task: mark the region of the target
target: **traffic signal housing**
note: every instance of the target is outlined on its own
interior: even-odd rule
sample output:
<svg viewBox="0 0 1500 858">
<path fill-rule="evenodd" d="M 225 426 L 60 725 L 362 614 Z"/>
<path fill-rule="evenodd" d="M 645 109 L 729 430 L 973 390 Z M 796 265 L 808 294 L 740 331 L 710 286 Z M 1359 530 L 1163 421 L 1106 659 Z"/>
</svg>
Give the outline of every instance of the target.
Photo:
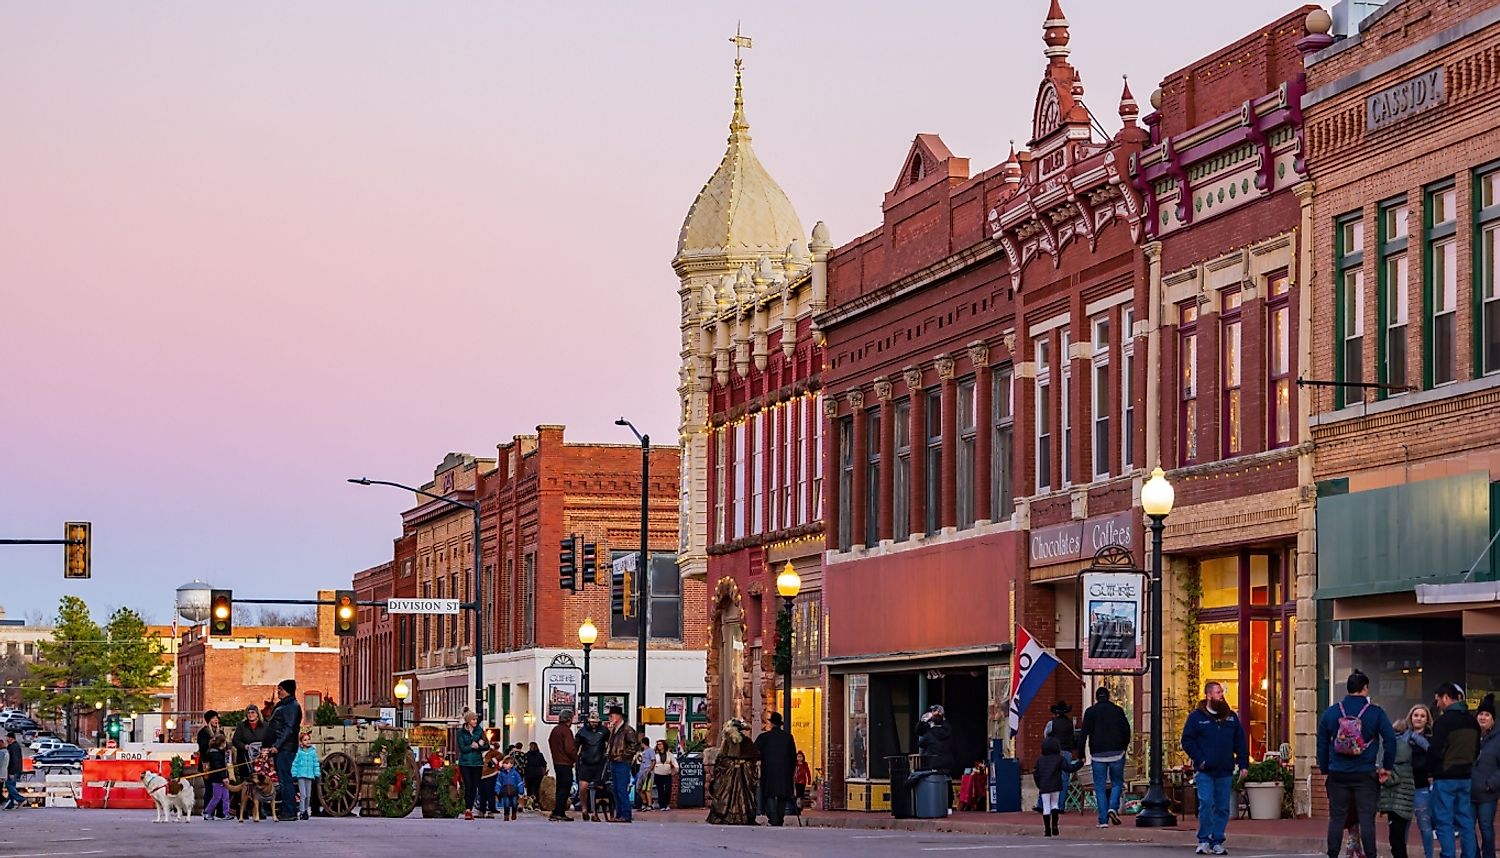
<svg viewBox="0 0 1500 858">
<path fill-rule="evenodd" d="M 91 522 L 65 522 L 65 579 L 87 579 L 91 577 Z"/>
<path fill-rule="evenodd" d="M 231 590 L 225 590 L 213 589 L 211 593 L 209 624 L 209 632 L 211 636 L 227 636 L 233 634 L 233 599 Z"/>
<path fill-rule="evenodd" d="M 358 610 L 355 599 L 355 593 L 351 590 L 336 590 L 334 600 L 334 629 L 337 637 L 351 637 L 357 635 Z"/>
<path fill-rule="evenodd" d="M 106 730 L 107 734 L 111 739 L 118 740 L 122 732 L 122 722 L 119 715 L 109 715 L 106 724 Z"/>
<path fill-rule="evenodd" d="M 597 555 L 598 547 L 596 543 L 585 543 L 583 547 L 582 570 L 582 580 L 585 585 L 594 585 L 597 581 Z"/>
<path fill-rule="evenodd" d="M 619 563 L 617 567 L 612 567 L 611 580 L 611 613 L 627 618 L 633 616 L 634 610 L 631 596 L 633 580 L 633 565 L 628 558 L 626 562 Z"/>
<path fill-rule="evenodd" d="M 560 589 L 576 592 L 576 578 L 577 540 L 576 536 L 570 536 L 560 541 L 559 570 L 559 577 Z"/>
</svg>

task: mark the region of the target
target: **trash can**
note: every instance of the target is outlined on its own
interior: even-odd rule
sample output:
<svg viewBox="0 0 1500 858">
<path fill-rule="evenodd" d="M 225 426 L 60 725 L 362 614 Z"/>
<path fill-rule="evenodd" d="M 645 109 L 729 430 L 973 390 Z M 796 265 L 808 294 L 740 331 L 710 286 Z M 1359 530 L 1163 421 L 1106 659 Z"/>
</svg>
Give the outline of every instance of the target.
<svg viewBox="0 0 1500 858">
<path fill-rule="evenodd" d="M 913 816 L 911 792 L 909 777 L 911 770 L 907 755 L 885 756 L 889 768 L 891 804 L 891 811 L 894 818 L 903 819 Z"/>
<path fill-rule="evenodd" d="M 914 817 L 922 819 L 946 818 L 950 806 L 951 792 L 951 777 L 944 772 L 936 770 L 921 770 L 911 774 L 907 781 L 911 796 L 912 810 Z"/>
</svg>

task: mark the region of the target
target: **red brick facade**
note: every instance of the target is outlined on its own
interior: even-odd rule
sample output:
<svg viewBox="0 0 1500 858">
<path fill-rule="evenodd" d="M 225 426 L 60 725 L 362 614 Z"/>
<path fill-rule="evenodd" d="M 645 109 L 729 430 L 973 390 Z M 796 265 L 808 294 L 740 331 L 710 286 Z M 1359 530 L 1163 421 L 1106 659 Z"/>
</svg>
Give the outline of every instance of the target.
<svg viewBox="0 0 1500 858">
<path fill-rule="evenodd" d="M 340 638 L 341 656 L 341 693 L 338 701 L 343 705 L 354 707 L 386 707 L 395 705 L 393 695 L 396 651 L 395 617 L 381 608 L 360 607 L 355 637 Z M 384 601 L 393 597 L 394 562 L 387 562 L 355 574 L 353 584 L 357 601 Z"/>
</svg>

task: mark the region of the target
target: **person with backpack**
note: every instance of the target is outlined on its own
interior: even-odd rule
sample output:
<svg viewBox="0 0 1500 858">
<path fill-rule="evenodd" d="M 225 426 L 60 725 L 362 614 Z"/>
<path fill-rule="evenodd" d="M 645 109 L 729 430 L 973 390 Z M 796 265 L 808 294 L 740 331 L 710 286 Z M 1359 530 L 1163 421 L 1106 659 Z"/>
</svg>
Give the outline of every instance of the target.
<svg viewBox="0 0 1500 858">
<path fill-rule="evenodd" d="M 1429 769 L 1432 777 L 1431 798 L 1433 822 L 1437 833 L 1441 858 L 1455 858 L 1455 831 L 1462 858 L 1474 858 L 1476 851 L 1475 822 L 1470 788 L 1473 768 L 1480 747 L 1480 730 L 1476 717 L 1467 710 L 1463 689 L 1453 683 L 1445 683 L 1436 690 L 1435 698 L 1439 712 L 1428 751 Z"/>
<path fill-rule="evenodd" d="M 1360 841 L 1366 855 L 1377 855 L 1375 819 L 1380 787 L 1395 766 L 1396 738 L 1392 723 L 1383 709 L 1369 701 L 1369 677 L 1355 669 L 1346 680 L 1346 697 L 1324 712 L 1319 721 L 1317 735 L 1317 761 L 1319 770 L 1325 774 L 1329 809 L 1327 852 L 1329 858 L 1339 858 L 1346 819 L 1352 812 L 1358 822 Z"/>
<path fill-rule="evenodd" d="M 1232 794 L 1235 775 L 1249 770 L 1248 740 L 1244 725 L 1227 702 L 1222 685 L 1214 680 L 1205 683 L 1205 697 L 1185 721 L 1180 745 L 1192 762 L 1198 799 L 1198 841 L 1195 854 L 1227 855 L 1224 843 L 1227 826 L 1232 810 Z"/>
</svg>

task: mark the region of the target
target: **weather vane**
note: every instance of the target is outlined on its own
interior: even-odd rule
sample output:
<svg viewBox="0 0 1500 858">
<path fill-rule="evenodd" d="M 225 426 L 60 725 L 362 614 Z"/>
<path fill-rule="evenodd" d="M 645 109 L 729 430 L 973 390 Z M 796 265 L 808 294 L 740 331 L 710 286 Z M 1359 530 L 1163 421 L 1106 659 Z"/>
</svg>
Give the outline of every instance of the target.
<svg viewBox="0 0 1500 858">
<path fill-rule="evenodd" d="M 737 20 L 736 34 L 729 40 L 736 46 L 736 59 L 735 61 L 737 69 L 742 63 L 742 58 L 741 54 L 742 50 L 752 48 L 752 38 L 742 34 L 740 24 Z"/>
</svg>

